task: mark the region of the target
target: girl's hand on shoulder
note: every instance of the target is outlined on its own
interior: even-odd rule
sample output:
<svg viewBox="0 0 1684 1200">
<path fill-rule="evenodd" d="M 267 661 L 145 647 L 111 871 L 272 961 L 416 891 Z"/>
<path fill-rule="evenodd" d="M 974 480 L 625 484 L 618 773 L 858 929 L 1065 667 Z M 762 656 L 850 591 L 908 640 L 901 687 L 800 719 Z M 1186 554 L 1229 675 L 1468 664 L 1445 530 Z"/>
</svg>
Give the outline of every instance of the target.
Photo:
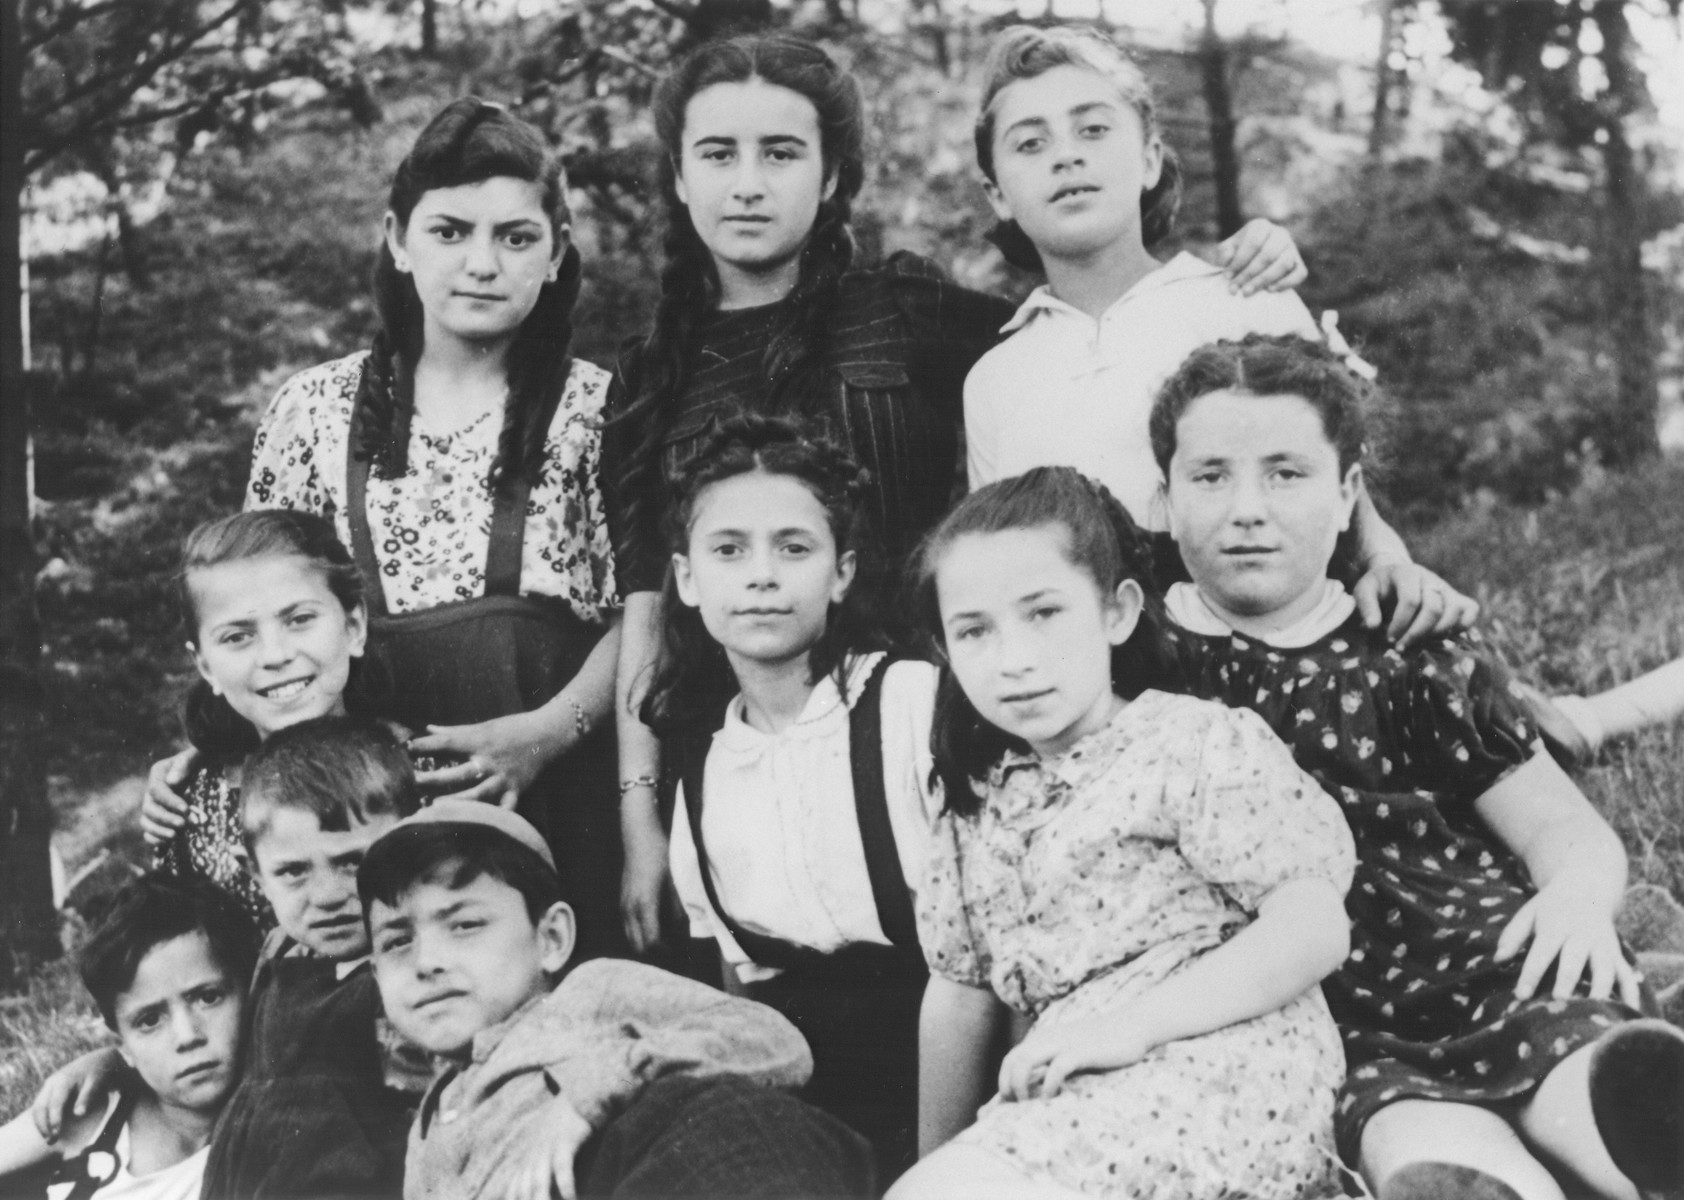
<svg viewBox="0 0 1684 1200">
<path fill-rule="evenodd" d="M 119 1051 L 114 1046 L 89 1052 L 54 1071 L 43 1083 L 30 1110 L 35 1128 L 48 1144 L 56 1143 L 69 1124 L 86 1116 L 104 1104 L 110 1094 L 120 1088 L 128 1068 Z"/>
<path fill-rule="evenodd" d="M 175 789 L 182 787 L 201 761 L 201 754 L 190 746 L 171 757 L 154 763 L 149 772 L 139 814 L 141 829 L 146 840 L 155 845 L 161 845 L 173 839 L 186 822 L 189 803 Z"/>
<path fill-rule="evenodd" d="M 558 744 L 558 732 L 549 728 L 537 711 L 507 715 L 475 724 L 450 726 L 429 725 L 425 734 L 408 742 L 411 753 L 444 755 L 463 760 L 435 770 L 416 773 L 416 783 L 424 795 L 489 802 L 512 808 L 520 795 L 531 786 L 543 768 L 567 747 Z"/>
<path fill-rule="evenodd" d="M 1389 598 L 1395 604 L 1386 635 L 1402 650 L 1427 637 L 1445 634 L 1469 627 L 1477 619 L 1480 609 L 1478 602 L 1453 588 L 1437 574 L 1415 562 L 1404 559 L 1384 559 L 1372 562 L 1352 592 L 1365 626 L 1378 629 L 1383 621 L 1382 602 Z"/>
<path fill-rule="evenodd" d="M 1069 1075 L 1085 1071 L 1107 1071 L 1131 1065 L 1143 1059 L 1157 1044 L 1136 1021 L 1130 1020 L 1126 1012 L 1106 1013 L 1046 1029 L 1036 1025 L 1005 1057 L 1000 1068 L 999 1091 L 1007 1101 L 1059 1095 Z"/>
<path fill-rule="evenodd" d="M 1307 279 L 1307 268 L 1291 234 L 1284 227 L 1257 217 L 1216 247 L 1216 261 L 1228 277 L 1230 291 L 1236 295 L 1249 296 L 1259 291 L 1282 291 L 1292 289 Z"/>
<path fill-rule="evenodd" d="M 1590 996 L 1594 999 L 1616 998 L 1634 1009 L 1641 1005 L 1637 971 L 1624 958 L 1611 915 L 1593 896 L 1565 878 L 1545 887 L 1519 910 L 1500 936 L 1495 956 L 1498 962 L 1513 960 L 1530 942 L 1514 992 L 1521 1000 L 1533 997 L 1552 962 L 1557 966 L 1552 996 L 1559 999 L 1571 997 L 1588 969 L 1590 980 Z"/>
</svg>

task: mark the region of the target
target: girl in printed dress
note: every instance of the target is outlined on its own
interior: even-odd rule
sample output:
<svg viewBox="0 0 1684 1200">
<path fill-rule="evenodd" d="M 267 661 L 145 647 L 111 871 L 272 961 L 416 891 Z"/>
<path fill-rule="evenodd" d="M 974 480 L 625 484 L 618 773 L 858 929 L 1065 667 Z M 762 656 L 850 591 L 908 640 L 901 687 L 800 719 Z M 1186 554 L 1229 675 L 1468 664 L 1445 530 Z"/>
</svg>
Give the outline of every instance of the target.
<svg viewBox="0 0 1684 1200">
<path fill-rule="evenodd" d="M 918 614 L 945 659 L 934 745 L 947 799 L 918 910 L 920 934 L 931 969 L 920 1028 L 920 1147 L 927 1155 L 890 1194 L 898 1200 L 927 1197 L 1116 1195 L 1163 1200 L 1319 1197 L 1333 1188 L 1332 1107 L 1344 1064 L 1317 982 L 1344 958 L 1348 944 L 1342 904 L 1354 853 L 1337 808 L 1254 714 L 1152 689 L 1167 678 L 1160 617 L 1145 596 L 1148 546 L 1117 501 L 1071 468 L 1040 468 L 973 493 L 931 535 L 919 573 Z M 989 1050 L 1008 1009 L 1035 1022 L 1000 1067 L 994 1101 Z"/>
<path fill-rule="evenodd" d="M 539 131 L 498 105 L 464 97 L 440 109 L 393 175 L 373 286 L 379 328 L 369 349 L 302 371 L 281 386 L 255 439 L 246 508 L 303 510 L 329 518 L 363 574 L 371 644 L 391 677 L 389 716 L 418 733 L 412 748 L 441 760 L 418 778 L 426 792 L 514 804 L 544 832 L 571 883 L 582 957 L 624 949 L 618 903 L 620 864 L 611 702 L 617 647 L 618 594 L 599 479 L 599 429 L 610 374 L 571 354 L 572 311 L 581 280 L 561 166 Z M 179 828 L 183 807 L 168 787 L 181 763 L 154 768 L 143 818 L 156 836 Z"/>
<path fill-rule="evenodd" d="M 1684 1032 L 1639 1016 L 1640 987 L 1611 922 L 1626 885 L 1626 859 L 1619 839 L 1543 749 L 1508 673 L 1471 632 L 1401 652 L 1364 628 L 1347 591 L 1328 576 L 1361 484 L 1373 388 L 1326 347 L 1299 339 L 1254 337 L 1199 349 L 1163 387 L 1152 416 L 1153 449 L 1166 477 L 1170 526 L 1192 579 L 1167 592 L 1178 652 L 1192 693 L 1256 711 L 1339 802 L 1356 840 L 1359 863 L 1348 901 L 1354 951 L 1323 988 L 1343 1034 L 1350 1072 L 1336 1115 L 1340 1149 L 1383 1200 L 1561 1200 L 1555 1172 L 1602 1196 L 1635 1200 L 1640 1190 L 1673 1195 L 1684 1182 Z"/>
</svg>

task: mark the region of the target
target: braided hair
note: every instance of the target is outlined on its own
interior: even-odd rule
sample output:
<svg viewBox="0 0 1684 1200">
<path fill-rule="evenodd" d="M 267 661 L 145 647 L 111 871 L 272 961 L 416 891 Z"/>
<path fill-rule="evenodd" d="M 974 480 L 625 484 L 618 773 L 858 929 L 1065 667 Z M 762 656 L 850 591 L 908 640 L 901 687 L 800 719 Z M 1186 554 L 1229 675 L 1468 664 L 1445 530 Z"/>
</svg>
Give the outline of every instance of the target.
<svg viewBox="0 0 1684 1200">
<path fill-rule="evenodd" d="M 887 647 L 876 605 L 881 568 L 873 548 L 865 497 L 869 475 L 840 447 L 797 418 L 744 413 L 717 423 L 696 455 L 673 483 L 674 502 L 667 514 L 666 539 L 672 554 L 688 553 L 690 533 L 702 495 L 713 484 L 754 472 L 795 478 L 809 489 L 825 510 L 838 555 L 854 553 L 856 576 L 841 602 L 832 605 L 823 635 L 808 653 L 812 681 L 831 675 L 843 686 L 848 656 Z M 665 627 L 654 679 L 640 716 L 663 736 L 701 723 L 710 730 L 737 687 L 725 651 L 709 634 L 698 611 L 680 602 L 670 566 L 663 594 Z"/>
<path fill-rule="evenodd" d="M 561 166 L 538 130 L 501 107 L 469 96 L 448 104 L 424 129 L 394 175 L 388 206 L 399 227 L 404 226 L 424 193 L 507 176 L 539 184 L 554 238 L 560 239 L 571 221 Z M 516 332 L 507 357 L 508 394 L 498 446 L 487 485 L 502 492 L 520 477 L 535 485 L 542 483 L 548 427 L 571 370 L 572 311 L 580 290 L 581 264 L 577 249 L 569 244 L 555 280 L 544 284 L 533 308 Z M 398 269 L 390 248 L 383 240 L 371 283 L 379 325 L 356 397 L 360 435 L 351 452 L 372 464 L 375 475 L 390 480 L 406 473 L 414 399 L 413 375 L 423 347 L 424 310 L 412 278 Z"/>
<path fill-rule="evenodd" d="M 1039 467 L 980 489 L 962 500 L 924 541 L 912 583 L 914 614 L 933 659 L 942 664 L 932 731 L 935 777 L 943 783 L 947 809 L 966 816 L 975 813 L 981 803 L 971 781 L 983 778 L 1008 750 L 1025 750 L 1025 744 L 982 718 L 965 694 L 947 661 L 936 578 L 940 563 L 954 542 L 965 535 L 1051 527 L 1061 532 L 1065 559 L 1089 575 L 1102 595 L 1111 596 L 1122 582 L 1133 578 L 1140 586 L 1145 600 L 1133 633 L 1111 652 L 1112 689 L 1130 700 L 1151 687 L 1179 690 L 1176 660 L 1164 634 L 1168 625 L 1153 572 L 1151 542 L 1107 488 L 1068 466 Z"/>
<path fill-rule="evenodd" d="M 836 180 L 832 195 L 822 200 L 800 256 L 797 284 L 782 304 L 764 352 L 762 368 L 775 411 L 803 413 L 822 395 L 822 363 L 842 278 L 852 261 L 851 205 L 864 180 L 862 105 L 856 82 L 817 45 L 785 35 L 759 35 L 706 43 L 688 54 L 658 83 L 653 100 L 656 130 L 666 155 L 660 188 L 667 216 L 661 294 L 650 333 L 622 356 L 621 370 L 630 403 L 619 419 L 629 427 L 630 454 L 619 484 L 627 498 L 627 519 L 634 530 L 653 527 L 659 516 L 660 448 L 677 399 L 683 394 L 699 325 L 718 303 L 720 287 L 715 264 L 676 188 L 688 104 L 697 94 L 714 85 L 758 80 L 798 93 L 814 106 L 820 131 L 823 169 Z"/>
</svg>

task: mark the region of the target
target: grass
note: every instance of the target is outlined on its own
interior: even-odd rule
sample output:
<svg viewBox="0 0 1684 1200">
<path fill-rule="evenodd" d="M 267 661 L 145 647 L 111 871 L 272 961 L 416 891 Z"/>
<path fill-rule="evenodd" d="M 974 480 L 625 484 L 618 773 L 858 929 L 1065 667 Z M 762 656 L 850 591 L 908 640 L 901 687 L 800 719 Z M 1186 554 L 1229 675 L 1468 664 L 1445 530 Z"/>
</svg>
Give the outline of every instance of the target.
<svg viewBox="0 0 1684 1200">
<path fill-rule="evenodd" d="M 1627 476 L 1595 478 L 1573 494 L 1534 510 L 1495 505 L 1472 509 L 1437 524 L 1406 531 L 1422 558 L 1480 598 L 1490 639 L 1521 674 L 1556 691 L 1605 688 L 1684 653 L 1684 504 L 1684 463 L 1658 463 Z M 1611 749 L 1578 774 L 1580 783 L 1629 847 L 1632 881 L 1658 883 L 1684 898 L 1684 729 L 1656 730 Z M 51 1068 L 106 1040 L 103 1027 L 65 964 L 42 970 L 26 994 L 0 1001 L 0 1115 L 19 1111 Z M 136 861 L 139 850 L 133 819 L 137 781 L 104 788 L 59 787 L 60 847 L 72 871 L 106 851 L 113 862 Z M 128 522 L 116 520 L 99 536 L 114 546 L 133 544 L 135 528 L 180 523 L 168 502 L 154 509 L 137 495 Z M 160 697 L 141 697 L 159 710 Z"/>
</svg>

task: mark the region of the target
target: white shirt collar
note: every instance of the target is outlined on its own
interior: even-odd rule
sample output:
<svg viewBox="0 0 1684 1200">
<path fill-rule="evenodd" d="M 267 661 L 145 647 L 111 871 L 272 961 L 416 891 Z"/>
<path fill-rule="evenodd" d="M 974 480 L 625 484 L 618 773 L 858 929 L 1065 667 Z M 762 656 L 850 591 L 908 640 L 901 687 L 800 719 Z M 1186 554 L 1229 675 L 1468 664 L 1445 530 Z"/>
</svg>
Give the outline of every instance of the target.
<svg viewBox="0 0 1684 1200">
<path fill-rule="evenodd" d="M 1255 639 L 1278 649 L 1299 649 L 1313 644 L 1342 626 L 1355 609 L 1355 602 L 1343 585 L 1331 579 L 1326 579 L 1316 607 L 1292 625 L 1272 633 L 1268 637 Z M 1196 634 L 1207 636 L 1229 636 L 1237 631 L 1210 607 L 1194 584 L 1175 583 L 1166 591 L 1165 604 L 1171 619 L 1178 625 Z"/>
<path fill-rule="evenodd" d="M 1186 280 L 1221 273 L 1220 269 L 1184 251 L 1139 280 L 1107 309 L 1107 313 L 1145 293 Z M 1053 295 L 1048 285 L 1043 284 L 1030 293 L 1010 320 L 1000 330 L 1001 334 L 1009 334 L 1026 325 L 1040 313 L 1072 315 L 1088 321 L 1094 320 L 1088 314 Z"/>
</svg>

